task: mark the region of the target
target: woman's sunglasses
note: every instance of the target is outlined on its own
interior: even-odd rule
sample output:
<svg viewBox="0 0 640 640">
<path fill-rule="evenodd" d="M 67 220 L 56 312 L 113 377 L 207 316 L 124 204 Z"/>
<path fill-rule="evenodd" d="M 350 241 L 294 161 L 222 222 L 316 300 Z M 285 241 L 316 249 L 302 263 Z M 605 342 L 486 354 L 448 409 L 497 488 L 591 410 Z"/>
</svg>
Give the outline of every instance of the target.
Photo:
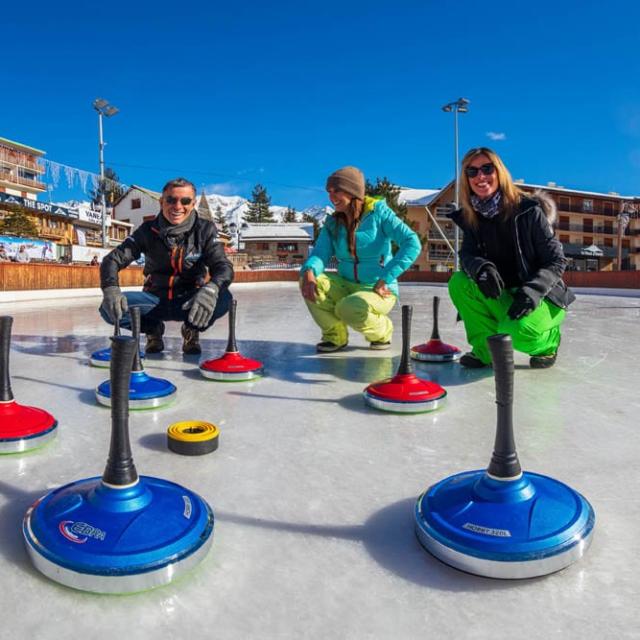
<svg viewBox="0 0 640 640">
<path fill-rule="evenodd" d="M 495 170 L 495 165 L 492 163 L 486 163 L 478 167 L 469 166 L 465 168 L 465 173 L 467 177 L 474 178 L 477 176 L 479 172 L 486 176 L 491 175 Z"/>
<path fill-rule="evenodd" d="M 164 200 L 170 205 L 175 205 L 179 201 L 182 205 L 187 206 L 193 202 L 193 198 L 185 197 L 179 198 L 172 196 L 168 195 L 164 196 Z"/>
</svg>

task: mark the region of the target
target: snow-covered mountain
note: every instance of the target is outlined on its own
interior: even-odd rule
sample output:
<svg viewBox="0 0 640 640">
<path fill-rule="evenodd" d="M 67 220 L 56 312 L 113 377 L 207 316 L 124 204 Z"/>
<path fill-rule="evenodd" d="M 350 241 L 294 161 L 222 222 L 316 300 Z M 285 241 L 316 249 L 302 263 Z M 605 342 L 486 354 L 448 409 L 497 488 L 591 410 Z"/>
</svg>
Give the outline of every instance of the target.
<svg viewBox="0 0 640 640">
<path fill-rule="evenodd" d="M 226 219 L 227 224 L 235 223 L 239 227 L 241 227 L 248 209 L 249 201 L 241 196 L 227 196 L 215 194 L 205 194 L 208 203 L 212 212 L 216 215 L 220 215 Z M 317 219 L 321 224 L 328 213 L 334 212 L 330 207 L 316 205 L 300 211 L 296 209 L 296 220 L 302 222 L 304 215 L 310 215 Z M 282 222 L 284 215 L 287 210 L 286 206 L 271 205 L 269 208 L 274 218 L 274 222 Z"/>
<path fill-rule="evenodd" d="M 215 194 L 205 194 L 207 200 L 211 210 L 216 216 L 220 215 L 226 219 L 227 224 L 235 223 L 241 229 L 248 207 L 249 201 L 241 196 L 230 196 Z M 311 215 L 322 225 L 326 215 L 333 212 L 332 208 L 328 206 L 315 205 L 302 210 L 296 210 L 296 221 L 303 222 L 303 215 Z M 270 210 L 276 222 L 282 222 L 283 218 L 288 207 L 276 205 L 271 205 Z M 66 202 L 56 203 L 73 209 L 79 207 L 91 208 L 91 203 L 71 200 Z M 197 197 L 199 203 L 200 195 Z"/>
</svg>

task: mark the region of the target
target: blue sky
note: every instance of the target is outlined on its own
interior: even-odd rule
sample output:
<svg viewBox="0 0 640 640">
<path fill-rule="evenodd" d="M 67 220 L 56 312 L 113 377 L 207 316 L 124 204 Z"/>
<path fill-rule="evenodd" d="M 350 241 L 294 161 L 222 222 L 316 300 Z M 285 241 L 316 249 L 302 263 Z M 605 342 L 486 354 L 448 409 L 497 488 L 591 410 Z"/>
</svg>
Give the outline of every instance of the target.
<svg viewBox="0 0 640 640">
<path fill-rule="evenodd" d="M 441 105 L 463 96 L 471 101 L 469 113 L 460 116 L 460 151 L 486 144 L 500 153 L 514 176 L 536 184 L 552 181 L 569 188 L 640 195 L 640 4 L 627 1 L 447 2 L 443 0 L 380 2 L 183 2 L 168 8 L 151 2 L 57 3 L 35 1 L 7 4 L 2 14 L 2 99 L 0 103 L 0 135 L 45 150 L 52 161 L 97 173 L 97 117 L 90 104 L 99 95 L 118 107 L 121 112 L 105 122 L 106 164 L 116 170 L 122 181 L 159 189 L 167 179 L 182 174 L 209 191 L 247 196 L 258 181 L 266 186 L 274 203 L 299 207 L 327 203 L 323 188 L 326 175 L 346 163 L 359 166 L 371 180 L 384 175 L 396 183 L 416 188 L 436 188 L 453 178 L 453 115 L 441 112 Z M 60 186 L 53 197 L 68 196 Z"/>
</svg>

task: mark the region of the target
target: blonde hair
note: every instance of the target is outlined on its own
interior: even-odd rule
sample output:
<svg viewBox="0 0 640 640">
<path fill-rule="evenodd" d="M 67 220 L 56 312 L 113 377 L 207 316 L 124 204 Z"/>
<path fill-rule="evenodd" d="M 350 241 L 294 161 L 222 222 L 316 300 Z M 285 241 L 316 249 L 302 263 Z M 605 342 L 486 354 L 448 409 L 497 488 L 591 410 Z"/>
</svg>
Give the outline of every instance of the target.
<svg viewBox="0 0 640 640">
<path fill-rule="evenodd" d="M 460 204 L 466 224 L 472 228 L 476 228 L 478 223 L 478 216 L 471 204 L 471 197 L 472 193 L 469 183 L 469 179 L 466 175 L 466 169 L 474 159 L 481 155 L 486 156 L 496 168 L 499 188 L 502 193 L 500 212 L 503 219 L 509 218 L 517 209 L 522 197 L 523 193 L 514 183 L 510 173 L 498 155 L 492 150 L 486 147 L 478 147 L 468 151 L 462 161 L 460 187 Z"/>
</svg>

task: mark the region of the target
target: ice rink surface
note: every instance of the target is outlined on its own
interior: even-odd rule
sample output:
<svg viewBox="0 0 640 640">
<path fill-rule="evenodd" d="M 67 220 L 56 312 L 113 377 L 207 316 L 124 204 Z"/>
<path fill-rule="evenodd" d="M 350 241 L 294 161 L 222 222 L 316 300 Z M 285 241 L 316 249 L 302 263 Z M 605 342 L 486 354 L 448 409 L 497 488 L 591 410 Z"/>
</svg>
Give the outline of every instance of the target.
<svg viewBox="0 0 640 640">
<path fill-rule="evenodd" d="M 14 316 L 10 369 L 15 400 L 46 409 L 60 421 L 57 440 L 29 454 L 0 456 L 0 506 L 1 638 L 173 639 L 308 638 L 318 639 L 519 638 L 640 638 L 640 429 L 640 299 L 637 292 L 591 292 L 579 290 L 565 322 L 558 364 L 549 370 L 530 370 L 526 356 L 516 353 L 514 422 L 518 453 L 524 470 L 547 474 L 578 489 L 593 505 L 597 520 L 592 546 L 582 560 L 557 574 L 518 582 L 493 580 L 461 573 L 426 554 L 414 535 L 413 509 L 416 498 L 430 485 L 456 472 L 487 467 L 492 450 L 496 419 L 492 370 L 465 370 L 457 364 L 415 364 L 415 373 L 441 383 L 448 391 L 447 405 L 433 413 L 409 416 L 384 413 L 365 407 L 361 394 L 367 384 L 395 373 L 400 358 L 400 306 L 391 313 L 397 329 L 390 352 L 369 351 L 362 337 L 354 334 L 346 351 L 320 356 L 314 352 L 319 335 L 293 283 L 232 286 L 238 302 L 237 342 L 242 354 L 265 361 L 266 377 L 253 382 L 219 383 L 204 379 L 197 370 L 198 356 L 182 357 L 178 324 L 168 324 L 165 354 L 144 360 L 148 374 L 169 379 L 179 388 L 176 402 L 168 408 L 131 413 L 129 425 L 137 472 L 177 482 L 201 494 L 213 507 L 217 520 L 211 553 L 194 571 L 164 588 L 128 596 L 100 596 L 72 590 L 51 582 L 32 568 L 21 539 L 21 520 L 30 503 L 56 486 L 103 473 L 109 444 L 110 412 L 95 402 L 94 389 L 109 371 L 88 366 L 90 352 L 108 345 L 110 330 L 97 315 L 98 298 L 0 304 L 0 314 Z M 412 345 L 429 339 L 433 296 L 439 294 L 441 339 L 467 349 L 464 331 L 442 285 L 402 285 L 400 302 L 413 305 Z M 182 457 L 166 449 L 166 429 L 173 422 L 198 419 L 215 423 L 221 430 L 219 450 L 202 457 Z M 227 318 L 202 335 L 203 359 L 221 356 L 227 341 Z"/>
</svg>

